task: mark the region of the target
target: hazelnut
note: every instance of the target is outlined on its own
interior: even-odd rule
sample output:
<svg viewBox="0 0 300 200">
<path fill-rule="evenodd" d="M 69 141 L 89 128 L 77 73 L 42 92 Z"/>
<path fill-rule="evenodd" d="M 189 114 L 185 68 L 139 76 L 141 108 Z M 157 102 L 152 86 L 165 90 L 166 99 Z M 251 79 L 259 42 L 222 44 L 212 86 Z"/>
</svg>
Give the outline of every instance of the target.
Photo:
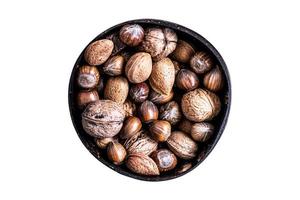
<svg viewBox="0 0 300 200">
<path fill-rule="evenodd" d="M 150 54 L 142 52 L 139 52 L 130 57 L 125 67 L 125 73 L 128 79 L 131 83 L 140 83 L 146 81 L 149 77 L 151 73 L 152 69 L 152 60 Z"/>
<path fill-rule="evenodd" d="M 77 104 L 79 108 L 83 108 L 88 104 L 94 101 L 99 100 L 99 96 L 96 90 L 92 90 L 90 91 L 80 91 L 77 95 Z"/>
<path fill-rule="evenodd" d="M 104 97 L 105 99 L 109 99 L 118 103 L 124 103 L 128 95 L 129 86 L 126 78 L 119 76 L 117 77 L 112 77 L 108 79 L 104 92 Z"/>
<path fill-rule="evenodd" d="M 132 116 L 136 114 L 136 105 L 133 103 L 128 99 L 124 102 L 123 107 L 124 112 L 125 110 L 125 117 L 127 117 Z"/>
<path fill-rule="evenodd" d="M 165 120 L 172 124 L 173 125 L 178 124 L 176 123 L 180 121 L 182 115 L 181 114 L 180 108 L 178 104 L 174 101 L 172 101 L 166 104 L 161 106 L 160 109 L 160 119 Z"/>
<path fill-rule="evenodd" d="M 214 126 L 211 124 L 206 122 L 202 122 L 200 123 L 196 123 L 192 125 L 191 131 L 191 135 L 194 140 L 200 142 L 204 142 L 208 140 L 212 135 L 214 131 Z"/>
<path fill-rule="evenodd" d="M 156 106 L 151 101 L 147 100 L 141 104 L 141 105 L 139 109 L 139 114 L 143 122 L 148 123 L 158 119 L 158 110 Z"/>
<path fill-rule="evenodd" d="M 100 74 L 98 70 L 95 66 L 91 66 L 85 65 L 81 67 L 80 66 L 78 75 L 77 80 L 77 82 L 80 87 L 86 89 L 90 89 L 96 87 L 98 83 L 100 78 Z"/>
<path fill-rule="evenodd" d="M 133 25 L 124 25 L 121 29 L 119 35 L 121 41 L 129 46 L 135 46 L 139 45 L 142 41 L 144 37 L 144 30 L 140 25 L 136 24 L 131 24 Z"/>
<path fill-rule="evenodd" d="M 167 28 L 160 29 L 162 28 L 147 28 L 145 32 L 145 36 L 143 41 L 141 45 L 141 50 L 150 53 L 154 61 L 158 61 L 166 57 L 173 52 L 176 47 L 177 40 L 177 36 L 175 32 L 171 29 Z"/>
<path fill-rule="evenodd" d="M 104 63 L 110 56 L 114 47 L 114 45 L 112 41 L 107 39 L 101 39 L 103 40 L 99 40 L 92 43 L 87 47 L 84 53 L 84 57 L 87 63 L 89 63 L 89 65 L 100 65 Z"/>
<path fill-rule="evenodd" d="M 179 124 L 178 126 L 179 130 L 180 130 L 186 133 L 190 134 L 191 130 L 193 124 L 188 120 L 187 119 L 183 119 Z"/>
<path fill-rule="evenodd" d="M 176 86 L 181 89 L 186 91 L 190 91 L 197 88 L 199 85 L 199 80 L 196 74 L 193 72 L 187 69 L 181 69 L 178 73 L 176 77 Z"/>
<path fill-rule="evenodd" d="M 125 139 L 124 146 L 129 154 L 141 153 L 145 155 L 149 155 L 157 149 L 158 143 L 150 138 L 144 131 L 140 131 L 134 135 L 126 140 Z"/>
<path fill-rule="evenodd" d="M 125 148 L 119 143 L 115 141 L 113 141 L 109 143 L 107 147 L 107 153 L 108 159 L 114 163 L 116 165 L 121 165 L 125 158 L 127 153 L 126 152 Z"/>
<path fill-rule="evenodd" d="M 118 33 L 113 33 L 111 34 L 105 38 L 112 41 L 114 45 L 113 50 L 111 55 L 113 56 L 118 54 L 126 48 L 126 44 L 125 44 L 120 40 L 119 35 Z"/>
<path fill-rule="evenodd" d="M 173 52 L 172 54 L 174 59 L 179 62 L 183 63 L 187 63 L 189 62 L 191 57 L 194 55 L 195 51 L 192 46 L 188 43 L 182 40 L 178 40 L 178 42 L 176 48 Z"/>
<path fill-rule="evenodd" d="M 169 58 L 164 58 L 159 61 L 155 63 L 154 63 L 151 75 L 149 79 L 150 86 L 151 86 L 153 90 L 159 93 L 164 94 L 168 94 L 171 92 L 175 79 L 175 71 L 174 66 L 172 62 Z"/>
<path fill-rule="evenodd" d="M 118 140 L 114 138 L 110 138 L 110 137 L 108 138 L 95 138 L 96 145 L 101 149 L 106 149 L 109 143 L 116 140 L 116 141 Z"/>
<path fill-rule="evenodd" d="M 177 164 L 177 159 L 175 155 L 170 151 L 167 149 L 160 149 L 152 153 L 151 158 L 153 159 L 157 166 L 160 172 L 170 171 L 171 170 L 175 168 Z"/>
<path fill-rule="evenodd" d="M 173 99 L 174 93 L 172 90 L 169 94 L 162 94 L 158 93 L 153 90 L 152 89 L 149 96 L 149 100 L 156 104 L 163 104 L 168 102 L 171 101 L 172 97 Z"/>
<path fill-rule="evenodd" d="M 156 164 L 149 156 L 142 154 L 130 154 L 127 159 L 126 161 L 126 165 L 128 169 L 135 173 L 143 175 L 149 175 L 147 176 L 154 175 L 159 175 L 159 170 Z"/>
<path fill-rule="evenodd" d="M 218 66 L 217 67 L 213 69 L 204 76 L 203 83 L 206 88 L 214 92 L 216 92 L 223 88 L 223 79 L 222 74 Z"/>
<path fill-rule="evenodd" d="M 199 52 L 196 52 L 192 57 L 190 61 L 190 66 L 195 73 L 199 74 L 203 74 L 210 70 L 211 69 L 213 64 L 213 60 L 210 55 L 203 51 Z"/>
<path fill-rule="evenodd" d="M 210 120 L 216 116 L 220 112 L 221 108 L 221 103 L 219 97 L 213 93 L 209 91 L 201 89 L 196 89 L 187 93 L 182 97 L 181 104 L 182 111 L 186 118 L 192 121 L 197 122 L 201 122 L 206 120 Z"/>
<path fill-rule="evenodd" d="M 172 132 L 170 137 L 168 138 L 167 143 L 169 149 L 179 157 L 183 159 L 191 159 L 195 157 L 197 152 L 198 148 L 197 144 L 187 135 L 183 132 L 179 131 L 176 131 Z"/>
<path fill-rule="evenodd" d="M 169 122 L 165 120 L 157 120 L 152 123 L 149 129 L 150 132 L 153 139 L 158 142 L 162 142 L 166 141 L 171 134 L 171 126 Z"/>
<path fill-rule="evenodd" d="M 139 132 L 142 127 L 142 124 L 139 118 L 131 116 L 132 117 L 127 118 L 125 122 L 124 123 L 120 136 L 121 139 L 126 139 L 131 137 L 137 133 Z"/>
<path fill-rule="evenodd" d="M 129 93 L 133 101 L 138 102 L 136 103 L 140 103 L 144 101 L 148 98 L 149 90 L 149 89 L 148 85 L 144 82 L 143 83 L 139 83 L 132 86 L 130 89 Z"/>
<path fill-rule="evenodd" d="M 103 67 L 103 72 L 111 76 L 117 76 L 122 74 L 124 65 L 124 61 L 125 61 L 123 56 L 117 55 L 112 57 L 105 63 L 105 65 Z"/>
<path fill-rule="evenodd" d="M 125 116 L 124 110 L 122 108 L 119 104 L 113 101 L 109 100 L 97 100 L 97 101 L 90 103 L 86 108 L 82 114 L 82 125 L 85 132 L 94 137 L 101 138 L 112 137 L 119 133 L 122 127 Z"/>
</svg>

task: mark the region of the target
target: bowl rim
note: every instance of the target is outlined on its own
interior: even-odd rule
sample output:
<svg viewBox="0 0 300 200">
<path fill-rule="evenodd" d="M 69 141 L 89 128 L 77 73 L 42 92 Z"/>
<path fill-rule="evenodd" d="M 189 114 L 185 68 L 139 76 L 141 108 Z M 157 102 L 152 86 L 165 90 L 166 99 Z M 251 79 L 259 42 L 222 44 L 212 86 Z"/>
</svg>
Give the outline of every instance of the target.
<svg viewBox="0 0 300 200">
<path fill-rule="evenodd" d="M 140 19 L 134 19 L 119 23 L 113 26 L 99 34 L 87 45 L 80 54 L 75 63 L 73 67 L 69 81 L 68 94 L 68 99 L 69 111 L 71 118 L 73 126 L 78 136 L 83 144 L 86 148 L 95 158 L 106 166 L 122 175 L 139 180 L 146 181 L 154 181 L 152 182 L 171 180 L 182 176 L 190 172 L 200 165 L 208 156 L 215 147 L 223 133 L 225 129 L 228 119 L 230 111 L 231 105 L 231 101 L 232 91 L 230 77 L 228 69 L 226 64 L 224 60 L 218 51 L 211 43 L 198 33 L 188 28 L 173 22 L 157 19 L 145 18 Z M 73 98 L 72 100 L 73 86 L 73 81 L 75 77 L 76 71 L 76 67 L 78 63 L 82 58 L 83 53 L 87 46 L 93 42 L 104 36 L 109 32 L 113 30 L 121 27 L 127 24 L 132 24 L 134 23 L 138 23 L 154 25 L 166 27 L 183 32 L 188 35 L 194 38 L 211 51 L 214 56 L 218 61 L 224 73 L 226 82 L 228 89 L 226 96 L 227 96 L 227 105 L 223 119 L 216 137 L 213 142 L 205 153 L 204 157 L 189 169 L 179 174 L 172 176 L 161 177 L 159 176 L 150 176 L 148 177 L 128 172 L 130 171 L 120 170 L 119 168 L 115 168 L 113 164 L 110 163 L 101 157 L 98 157 L 89 150 L 86 143 L 83 139 L 77 126 L 75 118 L 72 112 L 73 108 L 72 109 Z"/>
</svg>

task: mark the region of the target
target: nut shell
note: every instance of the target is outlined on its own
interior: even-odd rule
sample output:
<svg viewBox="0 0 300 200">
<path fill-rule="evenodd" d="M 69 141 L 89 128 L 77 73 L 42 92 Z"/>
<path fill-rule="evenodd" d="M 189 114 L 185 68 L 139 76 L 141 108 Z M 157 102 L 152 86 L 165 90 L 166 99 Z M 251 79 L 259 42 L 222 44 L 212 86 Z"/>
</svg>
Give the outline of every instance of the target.
<svg viewBox="0 0 300 200">
<path fill-rule="evenodd" d="M 163 104 L 168 102 L 171 101 L 174 95 L 174 92 L 172 91 L 168 94 L 162 94 L 158 93 L 153 90 L 152 89 L 149 95 L 149 100 L 156 104 Z"/>
<path fill-rule="evenodd" d="M 97 100 L 99 100 L 99 96 L 97 91 L 96 90 L 92 90 L 90 91 L 80 91 L 77 95 L 77 106 L 78 104 L 79 108 L 83 108 L 88 104 Z"/>
<path fill-rule="evenodd" d="M 125 67 L 125 73 L 128 79 L 131 83 L 140 83 L 146 81 L 149 77 L 151 73 L 152 69 L 152 61 L 151 57 L 149 53 L 140 52 L 131 56 L 127 63 Z"/>
<path fill-rule="evenodd" d="M 140 25 L 136 24 L 127 24 L 129 25 L 124 25 L 121 29 L 119 35 L 121 41 L 131 47 L 139 45 L 142 41 L 144 37 L 144 30 Z"/>
<path fill-rule="evenodd" d="M 220 91 L 222 89 L 223 85 L 223 77 L 221 72 L 218 66 L 217 67 L 213 69 L 204 76 L 203 83 L 206 88 L 214 92 Z"/>
<path fill-rule="evenodd" d="M 120 136 L 121 139 L 125 139 L 129 138 L 133 136 L 137 133 L 139 132 L 142 127 L 142 124 L 139 118 L 135 117 L 132 116 L 132 117 L 127 118 L 125 122 L 124 123 Z"/>
<path fill-rule="evenodd" d="M 159 175 L 159 170 L 156 164 L 149 156 L 142 154 L 132 154 L 130 155 L 129 155 L 126 161 L 126 165 L 128 169 L 135 173 L 143 175 L 149 175 L 147 176 L 154 175 Z"/>
<path fill-rule="evenodd" d="M 87 63 L 89 63 L 89 65 L 100 65 L 104 63 L 110 56 L 114 47 L 114 45 L 112 41 L 107 39 L 101 39 L 103 40 L 99 40 L 92 43 L 86 48 L 84 55 L 84 57 Z"/>
<path fill-rule="evenodd" d="M 153 67 L 151 75 L 149 79 L 149 82 L 153 90 L 157 92 L 158 93 L 167 95 L 168 94 L 171 92 L 175 79 L 175 70 L 174 66 L 172 62 L 169 58 L 164 58 L 154 64 Z"/>
<path fill-rule="evenodd" d="M 166 141 L 171 134 L 171 126 L 169 122 L 165 120 L 157 120 L 152 123 L 149 129 L 151 136 L 154 140 L 158 142 L 162 142 Z"/>
<path fill-rule="evenodd" d="M 180 174 L 185 172 L 191 168 L 192 167 L 192 163 L 186 163 L 182 165 L 176 170 L 176 174 Z"/>
<path fill-rule="evenodd" d="M 167 28 L 160 29 L 162 28 L 147 28 L 145 32 L 145 37 L 141 45 L 141 50 L 150 53 L 154 61 L 158 61 L 166 57 L 174 51 L 176 47 L 177 41 L 177 36 L 175 32 L 171 29 Z"/>
<path fill-rule="evenodd" d="M 148 100 L 146 100 L 140 105 L 139 112 L 140 117 L 143 122 L 148 123 L 158 119 L 158 110 L 155 104 Z"/>
<path fill-rule="evenodd" d="M 96 145 L 101 149 L 106 149 L 109 143 L 117 139 L 111 138 L 95 138 Z"/>
<path fill-rule="evenodd" d="M 97 100 L 97 101 L 90 103 L 86 108 L 82 114 L 82 125 L 85 132 L 94 137 L 103 138 L 112 137 L 119 133 L 122 127 L 125 116 L 124 110 L 122 108 L 119 104 L 110 100 Z"/>
<path fill-rule="evenodd" d="M 182 116 L 181 113 L 179 105 L 174 101 L 172 101 L 166 104 L 161 106 L 160 109 L 160 119 L 168 121 L 172 125 L 173 125 L 177 124 L 180 120 Z"/>
<path fill-rule="evenodd" d="M 148 85 L 144 82 L 143 83 L 139 83 L 132 86 L 131 87 L 129 93 L 132 100 L 138 103 L 144 102 L 148 97 L 149 93 L 149 89 Z"/>
<path fill-rule="evenodd" d="M 136 115 L 136 105 L 128 99 L 124 102 L 123 107 L 124 112 L 125 110 L 125 117 L 133 116 Z"/>
<path fill-rule="evenodd" d="M 210 70 L 212 68 L 213 64 L 213 60 L 210 55 L 203 51 L 199 52 L 196 52 L 192 57 L 190 61 L 190 66 L 195 73 L 199 74 L 203 74 Z"/>
<path fill-rule="evenodd" d="M 178 42 L 176 48 L 172 54 L 174 59 L 179 62 L 184 63 L 188 63 L 193 55 L 194 55 L 195 51 L 192 46 L 188 43 L 182 40 L 178 40 Z"/>
<path fill-rule="evenodd" d="M 85 65 L 81 67 L 80 66 L 78 75 L 77 80 L 77 82 L 80 87 L 86 89 L 90 89 L 96 87 L 99 82 L 100 76 L 100 74 L 98 70 L 95 66 L 91 66 Z"/>
<path fill-rule="evenodd" d="M 126 152 L 125 148 L 119 143 L 115 141 L 113 141 L 109 143 L 107 147 L 107 153 L 108 159 L 114 163 L 116 165 L 121 165 L 125 158 L 127 153 Z"/>
<path fill-rule="evenodd" d="M 170 151 L 167 149 L 160 149 L 152 153 L 151 158 L 153 159 L 157 166 L 160 172 L 170 171 L 171 170 L 175 168 L 177 164 L 177 159 L 175 155 Z"/>
<path fill-rule="evenodd" d="M 168 139 L 167 142 L 169 149 L 179 157 L 183 159 L 191 159 L 195 157 L 197 152 L 198 148 L 197 144 L 188 136 L 183 132 L 179 131 L 174 131 Z"/>
<path fill-rule="evenodd" d="M 117 55 L 112 57 L 105 63 L 105 65 L 103 67 L 103 72 L 111 76 L 117 76 L 122 74 L 124 66 L 125 60 L 123 56 Z"/>
<path fill-rule="evenodd" d="M 183 119 L 179 124 L 178 126 L 179 130 L 180 130 L 186 133 L 190 134 L 191 130 L 193 124 L 188 120 L 187 119 Z"/>
<path fill-rule="evenodd" d="M 199 80 L 196 74 L 193 72 L 189 70 L 185 69 L 181 69 L 178 73 L 176 77 L 176 86 L 181 89 L 186 91 L 190 91 L 199 87 Z"/>
<path fill-rule="evenodd" d="M 210 120 L 216 116 L 220 112 L 221 108 L 221 103 L 219 97 L 213 93 L 207 90 L 200 89 L 196 89 L 187 93 L 182 97 L 181 104 L 182 111 L 186 118 L 192 121 L 197 122 L 201 122 L 206 120 Z"/>
<path fill-rule="evenodd" d="M 157 149 L 158 144 L 157 142 L 153 140 L 142 131 L 139 132 L 124 142 L 124 146 L 129 154 L 131 154 L 140 153 L 145 155 L 149 155 Z"/>
<path fill-rule="evenodd" d="M 112 77 L 107 81 L 104 92 L 104 98 L 107 99 L 123 104 L 125 101 L 128 95 L 129 87 L 127 79 L 123 77 L 119 76 L 117 77 Z"/>
<path fill-rule="evenodd" d="M 192 125 L 191 132 L 191 137 L 196 141 L 200 142 L 204 142 L 206 141 L 213 135 L 214 131 L 214 126 L 211 124 L 206 122 L 202 122 L 200 123 L 196 123 Z"/>
</svg>

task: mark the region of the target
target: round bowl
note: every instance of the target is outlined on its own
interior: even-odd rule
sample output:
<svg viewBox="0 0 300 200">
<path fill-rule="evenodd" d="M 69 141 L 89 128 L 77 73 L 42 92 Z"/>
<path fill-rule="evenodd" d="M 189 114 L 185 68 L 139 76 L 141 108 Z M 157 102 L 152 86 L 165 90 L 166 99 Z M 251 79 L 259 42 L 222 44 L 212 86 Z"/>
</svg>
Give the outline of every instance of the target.
<svg viewBox="0 0 300 200">
<path fill-rule="evenodd" d="M 120 30 L 123 25 L 136 23 L 142 25 L 144 28 L 150 26 L 158 26 L 171 28 L 177 33 L 178 37 L 193 44 L 195 48 L 203 50 L 209 53 L 213 58 L 215 62 L 219 66 L 222 71 L 225 81 L 222 91 L 218 93 L 222 104 L 222 108 L 218 116 L 214 118 L 211 122 L 215 127 L 215 131 L 212 137 L 203 145 L 201 145 L 198 151 L 198 155 L 194 159 L 189 161 L 187 165 L 192 166 L 184 172 L 179 173 L 176 169 L 158 176 L 145 176 L 133 173 L 124 166 L 117 166 L 108 161 L 105 151 L 98 148 L 93 137 L 84 132 L 81 122 L 81 110 L 79 110 L 76 104 L 76 94 L 79 89 L 76 84 L 76 77 L 78 69 L 81 65 L 86 64 L 83 57 L 85 48 L 76 61 L 71 74 L 69 85 L 68 94 L 69 108 L 72 121 L 79 138 L 92 155 L 102 163 L 108 167 L 121 174 L 137 179 L 148 181 L 161 181 L 173 179 L 181 176 L 193 170 L 203 162 L 213 149 L 219 140 L 225 128 L 227 122 L 230 109 L 231 99 L 231 88 L 229 72 L 228 72 L 226 64 L 221 56 L 214 46 L 203 37 L 197 33 L 183 26 L 171 22 L 153 19 L 138 19 L 124 22 L 114 26 L 103 32 L 91 41 L 91 43 L 97 40 L 102 39 L 115 32 Z M 179 165 L 184 165 L 186 161 L 180 161 Z"/>
</svg>

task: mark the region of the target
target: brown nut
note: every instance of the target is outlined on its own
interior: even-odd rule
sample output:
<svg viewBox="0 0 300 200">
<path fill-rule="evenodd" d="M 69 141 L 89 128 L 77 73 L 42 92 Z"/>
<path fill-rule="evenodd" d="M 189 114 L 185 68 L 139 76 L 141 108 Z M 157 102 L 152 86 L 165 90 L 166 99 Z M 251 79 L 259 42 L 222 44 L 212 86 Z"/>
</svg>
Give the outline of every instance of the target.
<svg viewBox="0 0 300 200">
<path fill-rule="evenodd" d="M 94 101 L 99 100 L 99 96 L 97 91 L 96 90 L 93 90 L 89 91 L 80 91 L 77 96 L 77 104 L 79 108 L 83 108 L 88 104 Z"/>
<path fill-rule="evenodd" d="M 156 92 L 153 90 L 152 89 L 149 96 L 149 100 L 156 104 L 163 104 L 168 102 L 171 101 L 174 95 L 174 92 L 172 91 L 168 94 L 164 95 L 166 94 L 161 94 Z"/>
<path fill-rule="evenodd" d="M 172 101 L 166 104 L 161 106 L 160 109 L 160 115 L 159 113 L 160 119 L 165 120 L 172 124 L 173 125 L 177 124 L 180 120 L 182 115 L 181 114 L 180 108 L 178 104 L 174 101 Z"/>
<path fill-rule="evenodd" d="M 147 176 L 154 175 L 159 175 L 159 170 L 156 164 L 149 156 L 142 154 L 130 154 L 127 159 L 126 161 L 126 165 L 128 169 L 135 173 L 143 175 L 149 175 Z"/>
<path fill-rule="evenodd" d="M 159 149 L 151 154 L 151 158 L 153 159 L 157 166 L 160 172 L 170 171 L 171 170 L 175 168 L 177 164 L 177 159 L 175 155 L 170 151 L 167 149 Z"/>
<path fill-rule="evenodd" d="M 136 115 L 136 105 L 128 99 L 124 102 L 123 107 L 124 112 L 125 110 L 125 117 L 133 116 Z"/>
<path fill-rule="evenodd" d="M 102 94 L 102 93 L 104 89 L 104 79 L 101 77 L 98 84 L 97 88 L 98 94 Z"/>
<path fill-rule="evenodd" d="M 113 138 L 95 138 L 96 145 L 101 149 L 106 149 L 109 143 L 113 141 L 117 141 L 117 139 Z"/>
<path fill-rule="evenodd" d="M 114 101 L 118 103 L 124 103 L 128 95 L 129 86 L 126 78 L 119 76 L 117 77 L 112 77 L 107 81 L 104 92 L 104 98 L 107 99 Z"/>
<path fill-rule="evenodd" d="M 125 44 L 119 39 L 119 35 L 116 31 L 115 33 L 113 33 L 106 37 L 106 39 L 108 39 L 112 41 L 114 45 L 113 50 L 111 55 L 113 56 L 118 54 L 126 48 L 126 44 Z"/>
<path fill-rule="evenodd" d="M 158 61 L 166 57 L 174 51 L 176 47 L 177 40 L 177 36 L 175 32 L 171 29 L 167 28 L 160 29 L 162 28 L 147 28 L 145 32 L 145 36 L 143 41 L 141 45 L 141 50 L 150 53 L 154 61 Z"/>
<path fill-rule="evenodd" d="M 154 140 L 158 142 L 162 142 L 166 141 L 171 134 L 171 126 L 169 122 L 165 120 L 157 120 L 152 123 L 149 129 L 151 136 Z"/>
<path fill-rule="evenodd" d="M 195 73 L 199 74 L 203 74 L 210 70 L 212 68 L 213 64 L 213 60 L 210 55 L 203 51 L 199 52 L 196 52 L 192 57 L 190 61 L 190 66 Z"/>
<path fill-rule="evenodd" d="M 158 119 L 158 110 L 155 104 L 148 100 L 145 100 L 141 105 L 139 109 L 139 113 L 140 117 L 143 122 L 148 123 Z"/>
<path fill-rule="evenodd" d="M 178 126 L 179 130 L 180 130 L 186 133 L 190 134 L 191 130 L 193 124 L 188 120 L 187 119 L 183 119 L 179 124 Z"/>
<path fill-rule="evenodd" d="M 178 42 L 176 48 L 173 52 L 172 54 L 174 59 L 179 62 L 184 63 L 188 63 L 193 55 L 194 55 L 195 51 L 192 46 L 188 43 L 182 40 L 178 40 Z"/>
<path fill-rule="evenodd" d="M 87 63 L 89 63 L 89 65 L 100 65 L 104 63 L 110 56 L 114 47 L 114 45 L 112 41 L 107 39 L 101 39 L 103 40 L 99 40 L 92 43 L 87 47 L 84 53 L 84 57 Z"/>
<path fill-rule="evenodd" d="M 127 24 L 129 25 L 124 25 L 121 29 L 119 35 L 121 41 L 131 47 L 139 45 L 142 41 L 144 37 L 144 30 L 140 25 L 136 24 Z"/>
<path fill-rule="evenodd" d="M 204 76 L 203 83 L 206 88 L 214 92 L 216 92 L 222 89 L 223 85 L 223 77 L 221 72 L 218 66 L 217 67 L 213 69 Z"/>
<path fill-rule="evenodd" d="M 152 70 L 151 76 L 149 78 L 149 83 L 153 90 L 159 93 L 167 95 L 168 94 L 171 92 L 175 79 L 175 71 L 174 66 L 172 62 L 169 58 L 164 58 L 159 61 L 155 63 L 154 64 Z"/>
<path fill-rule="evenodd" d="M 152 61 L 151 57 L 149 53 L 139 52 L 140 53 L 136 53 L 132 56 L 130 58 L 127 63 L 125 67 L 125 73 L 128 79 L 131 83 L 140 83 L 146 81 L 149 77 L 151 73 L 152 69 Z"/>
<path fill-rule="evenodd" d="M 197 152 L 198 148 L 197 144 L 187 135 L 183 132 L 179 131 L 174 131 L 168 139 L 167 142 L 169 149 L 179 157 L 183 159 L 191 159 L 195 157 Z"/>
<path fill-rule="evenodd" d="M 124 61 L 125 61 L 123 56 L 117 55 L 112 57 L 105 63 L 105 65 L 103 67 L 103 72 L 111 76 L 117 76 L 122 74 L 124 66 Z"/>
<path fill-rule="evenodd" d="M 107 153 L 108 159 L 114 163 L 116 165 L 121 165 L 125 158 L 127 153 L 126 152 L 125 148 L 119 143 L 115 141 L 113 141 L 109 143 L 107 147 Z"/>
<path fill-rule="evenodd" d="M 201 122 L 206 120 L 210 120 L 216 116 L 220 112 L 221 108 L 221 103 L 219 97 L 213 93 L 209 91 L 201 89 L 196 89 L 187 93 L 182 97 L 181 104 L 182 111 L 186 118 L 189 120 L 196 122 Z"/>
<path fill-rule="evenodd" d="M 117 103 L 110 100 L 97 100 L 97 101 L 90 103 L 86 108 L 82 114 L 82 125 L 85 132 L 94 137 L 101 138 L 112 137 L 119 133 L 122 127 L 125 115 L 123 108 Z"/>
<path fill-rule="evenodd" d="M 172 62 L 174 66 L 175 71 L 175 75 L 178 75 L 176 74 L 180 71 L 181 67 L 181 64 L 180 66 L 179 62 L 172 60 Z"/>
<path fill-rule="evenodd" d="M 134 84 L 130 89 L 129 94 L 132 100 L 138 103 L 144 102 L 148 97 L 149 92 L 149 88 L 147 84 L 144 82 L 142 83 Z"/>
<path fill-rule="evenodd" d="M 129 138 L 124 142 L 124 146 L 128 153 L 128 154 L 141 153 L 147 155 L 149 155 L 157 149 L 158 143 L 150 138 L 144 131 L 141 131 L 139 132 L 130 138 Z"/>
<path fill-rule="evenodd" d="M 191 131 L 191 135 L 194 140 L 200 142 L 204 142 L 206 141 L 213 135 L 214 131 L 214 126 L 211 124 L 206 122 L 202 122 L 200 123 L 196 123 L 192 125 Z"/>
<path fill-rule="evenodd" d="M 120 134 L 120 138 L 122 139 L 126 139 L 131 137 L 135 135 L 135 134 L 139 132 L 142 127 L 142 124 L 139 118 L 131 116 L 132 117 L 127 118 L 125 122 L 124 123 L 122 130 Z"/>
<path fill-rule="evenodd" d="M 191 168 L 192 167 L 192 163 L 186 163 L 182 165 L 176 170 L 176 174 L 180 174 L 185 172 Z"/>
<path fill-rule="evenodd" d="M 96 87 L 98 83 L 100 78 L 100 74 L 98 70 L 95 66 L 91 66 L 85 65 L 81 67 L 80 66 L 78 75 L 77 80 L 77 82 L 80 87 L 86 89 L 90 89 Z"/>
<path fill-rule="evenodd" d="M 178 73 L 176 77 L 176 86 L 181 89 L 186 91 L 190 91 L 199 87 L 199 80 L 196 74 L 193 72 L 189 70 L 185 69 L 181 69 Z"/>
</svg>

